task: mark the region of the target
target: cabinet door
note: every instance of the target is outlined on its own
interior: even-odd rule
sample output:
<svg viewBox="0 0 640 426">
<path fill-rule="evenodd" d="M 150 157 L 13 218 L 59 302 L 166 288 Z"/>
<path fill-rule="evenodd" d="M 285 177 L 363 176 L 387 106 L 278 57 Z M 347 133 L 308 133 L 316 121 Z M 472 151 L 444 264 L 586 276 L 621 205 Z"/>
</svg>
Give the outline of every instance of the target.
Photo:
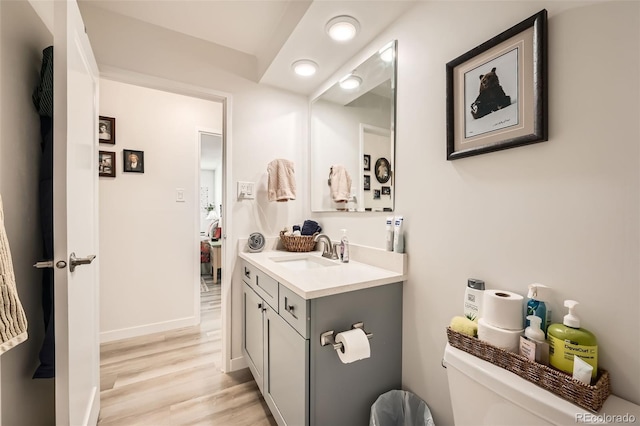
<svg viewBox="0 0 640 426">
<path fill-rule="evenodd" d="M 260 390 L 263 391 L 264 331 L 264 302 L 250 287 L 243 283 L 243 342 L 242 346 L 251 371 L 252 372 Z"/>
<path fill-rule="evenodd" d="M 308 367 L 309 341 L 300 336 L 297 332 L 274 311 L 268 310 L 265 317 L 266 348 L 265 397 L 278 423 L 290 426 L 301 426 L 308 425 Z"/>
</svg>

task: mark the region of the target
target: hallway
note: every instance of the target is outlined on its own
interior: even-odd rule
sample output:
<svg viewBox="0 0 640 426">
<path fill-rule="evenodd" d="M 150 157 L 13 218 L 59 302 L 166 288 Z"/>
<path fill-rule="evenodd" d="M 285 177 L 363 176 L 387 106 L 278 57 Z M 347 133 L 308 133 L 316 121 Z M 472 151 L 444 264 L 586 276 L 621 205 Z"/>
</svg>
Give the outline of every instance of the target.
<svg viewBox="0 0 640 426">
<path fill-rule="evenodd" d="M 101 410 L 98 424 L 106 425 L 276 425 L 248 368 L 225 375 L 220 372 L 221 359 L 220 302 L 221 298 L 220 285 L 212 283 L 211 276 L 203 276 L 201 298 L 201 325 L 182 329 L 103 344 L 101 348 Z"/>
</svg>

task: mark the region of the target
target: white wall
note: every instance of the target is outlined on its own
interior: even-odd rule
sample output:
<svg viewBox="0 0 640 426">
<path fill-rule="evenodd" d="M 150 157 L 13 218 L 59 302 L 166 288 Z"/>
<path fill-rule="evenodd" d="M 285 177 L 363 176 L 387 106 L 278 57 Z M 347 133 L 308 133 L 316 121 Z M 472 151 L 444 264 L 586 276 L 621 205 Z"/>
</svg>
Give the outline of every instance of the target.
<svg viewBox="0 0 640 426">
<path fill-rule="evenodd" d="M 41 150 L 40 145 L 39 118 L 31 99 L 32 92 L 39 82 L 42 50 L 52 43 L 52 36 L 27 2 L 0 2 L 0 192 L 3 200 L 6 230 L 11 250 L 18 294 L 26 314 L 28 323 L 28 340 L 7 352 L 0 357 L 1 369 L 1 406 L 0 423 L 7 425 L 41 425 L 54 424 L 54 381 L 50 379 L 31 379 L 32 375 L 39 364 L 38 355 L 44 336 L 44 327 L 41 303 L 41 272 L 31 266 L 41 258 L 42 248 L 38 207 L 38 180 Z"/>
<path fill-rule="evenodd" d="M 199 143 L 198 128 L 222 129 L 222 107 L 219 103 L 102 79 L 100 83 L 100 114 L 116 118 L 116 145 L 100 144 L 100 150 L 116 151 L 116 178 L 100 178 L 100 232 L 101 326 L 102 340 L 107 341 L 196 323 L 198 314 L 193 303 L 199 277 L 199 248 L 195 242 L 199 234 L 199 225 L 195 220 L 195 212 L 199 207 Z M 144 173 L 123 173 L 123 149 L 144 150 Z M 179 187 L 184 190 L 184 202 L 176 202 L 176 192 Z"/>
<path fill-rule="evenodd" d="M 640 90 L 640 4 L 636 2 L 469 2 L 431 2 L 418 5 L 378 39 L 377 47 L 393 38 L 399 39 L 396 168 L 396 214 L 404 214 L 407 229 L 406 248 L 409 255 L 409 278 L 404 287 L 403 385 L 426 400 L 438 424 L 453 424 L 445 370 L 440 366 L 446 339 L 445 329 L 452 316 L 461 314 L 464 288 L 468 277 L 484 278 L 490 288 L 499 288 L 525 294 L 528 283 L 541 282 L 554 288 L 554 319 L 563 316 L 562 300 L 577 298 L 584 327 L 594 332 L 599 340 L 601 366 L 610 371 L 613 393 L 640 404 L 639 336 L 635 314 L 639 301 L 640 130 L 638 125 Z M 445 63 L 544 8 L 549 10 L 549 142 L 454 161 L 446 162 Z M 384 214 L 332 214 L 321 214 L 320 221 L 333 239 L 339 237 L 339 228 L 348 228 L 351 242 L 384 248 Z"/>
</svg>

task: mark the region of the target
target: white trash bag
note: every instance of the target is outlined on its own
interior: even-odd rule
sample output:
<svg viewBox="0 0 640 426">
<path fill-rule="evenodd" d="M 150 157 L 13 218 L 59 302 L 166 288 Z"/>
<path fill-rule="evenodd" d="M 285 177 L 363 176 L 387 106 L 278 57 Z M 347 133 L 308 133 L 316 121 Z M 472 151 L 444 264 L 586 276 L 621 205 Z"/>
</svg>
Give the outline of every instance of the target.
<svg viewBox="0 0 640 426">
<path fill-rule="evenodd" d="M 379 396 L 372 406 L 371 410 L 369 426 L 435 426 L 430 410 L 425 402 L 411 392 L 399 390 L 392 390 Z"/>
</svg>

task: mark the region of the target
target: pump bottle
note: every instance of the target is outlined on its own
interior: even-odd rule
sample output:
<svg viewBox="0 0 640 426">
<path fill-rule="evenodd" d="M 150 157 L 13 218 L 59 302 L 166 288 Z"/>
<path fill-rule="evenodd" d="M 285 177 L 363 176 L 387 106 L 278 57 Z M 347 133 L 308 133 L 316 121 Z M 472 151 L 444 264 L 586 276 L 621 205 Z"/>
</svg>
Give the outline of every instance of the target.
<svg viewBox="0 0 640 426">
<path fill-rule="evenodd" d="M 575 313 L 575 308 L 579 303 L 572 300 L 565 300 L 564 306 L 568 308 L 568 314 L 564 316 L 563 323 L 551 324 L 548 328 L 547 333 L 547 337 L 550 347 L 550 365 L 569 374 L 573 373 L 574 356 L 579 357 L 593 367 L 592 374 L 592 378 L 597 378 L 598 351 L 597 340 L 595 335 L 589 331 L 580 327 L 580 319 Z"/>
<path fill-rule="evenodd" d="M 525 323 L 525 327 L 530 327 L 530 321 L 528 317 L 533 315 L 539 317 L 541 321 L 540 328 L 545 334 L 549 324 L 549 311 L 547 309 L 545 302 L 548 302 L 550 298 L 550 288 L 542 284 L 535 283 L 528 285 L 528 299 L 526 308 Z"/>
<path fill-rule="evenodd" d="M 346 263 L 350 262 L 349 261 L 349 244 L 348 239 L 346 234 L 347 230 L 346 229 L 342 229 L 343 234 L 341 238 L 340 245 L 340 258 L 341 262 Z"/>
</svg>

